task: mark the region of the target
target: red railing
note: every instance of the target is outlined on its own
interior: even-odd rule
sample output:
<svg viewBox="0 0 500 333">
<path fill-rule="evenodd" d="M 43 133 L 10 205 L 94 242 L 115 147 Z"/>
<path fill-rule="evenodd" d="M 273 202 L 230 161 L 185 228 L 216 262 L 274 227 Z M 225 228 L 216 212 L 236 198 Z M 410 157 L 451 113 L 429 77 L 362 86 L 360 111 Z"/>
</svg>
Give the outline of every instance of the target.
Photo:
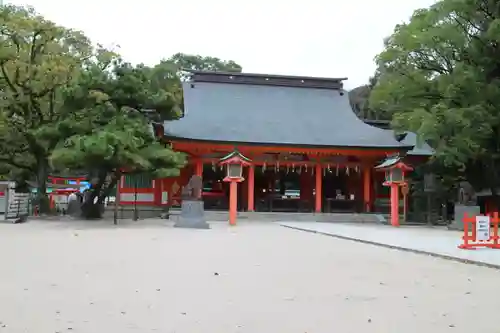
<svg viewBox="0 0 500 333">
<path fill-rule="evenodd" d="M 498 235 L 499 223 L 500 221 L 498 212 L 495 212 L 490 215 L 484 215 L 486 216 L 479 215 L 481 221 L 478 222 L 477 216 L 469 216 L 465 212 L 463 220 L 464 226 L 463 243 L 458 246 L 459 248 L 464 249 L 473 250 L 477 248 L 482 247 L 497 249 L 500 249 L 499 234 Z M 478 233 L 478 223 L 479 225 L 480 236 Z M 488 217 L 490 221 L 486 221 Z"/>
</svg>

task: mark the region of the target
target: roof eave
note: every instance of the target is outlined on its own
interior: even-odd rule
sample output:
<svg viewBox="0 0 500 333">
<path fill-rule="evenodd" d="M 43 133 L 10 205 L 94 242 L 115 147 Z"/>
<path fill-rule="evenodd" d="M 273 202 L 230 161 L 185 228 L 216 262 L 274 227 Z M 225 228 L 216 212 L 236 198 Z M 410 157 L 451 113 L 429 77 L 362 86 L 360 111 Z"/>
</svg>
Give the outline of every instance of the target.
<svg viewBox="0 0 500 333">
<path fill-rule="evenodd" d="M 265 146 L 288 147 L 293 147 L 327 149 L 344 149 L 348 150 L 352 149 L 361 150 L 377 150 L 384 151 L 388 150 L 393 151 L 407 152 L 413 148 L 413 146 L 376 146 L 372 147 L 368 146 L 361 146 L 329 145 L 321 145 L 299 144 L 278 143 L 268 142 L 255 142 L 233 141 L 221 141 L 215 140 L 197 139 L 174 136 L 166 134 L 164 136 L 165 139 L 173 141 L 184 141 L 204 143 L 220 144 L 233 145 L 237 145 L 244 146 L 242 145 L 253 146 Z"/>
<path fill-rule="evenodd" d="M 333 82 L 339 82 L 344 81 L 348 79 L 347 77 L 339 77 L 337 78 L 325 77 L 303 76 L 291 75 L 269 74 L 257 73 L 233 72 L 223 71 L 205 71 L 186 69 L 181 70 L 192 74 L 203 75 L 228 76 L 227 75 L 233 76 L 244 77 L 251 77 L 266 78 L 273 79 L 271 78 L 280 79 L 308 80 L 317 80 Z"/>
</svg>

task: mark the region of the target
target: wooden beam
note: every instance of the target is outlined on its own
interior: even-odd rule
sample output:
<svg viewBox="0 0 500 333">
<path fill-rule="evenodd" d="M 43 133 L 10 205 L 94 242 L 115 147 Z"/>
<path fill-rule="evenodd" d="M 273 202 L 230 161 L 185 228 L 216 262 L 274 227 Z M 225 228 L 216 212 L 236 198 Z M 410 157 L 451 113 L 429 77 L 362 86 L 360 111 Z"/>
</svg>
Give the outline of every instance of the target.
<svg viewBox="0 0 500 333">
<path fill-rule="evenodd" d="M 402 150 L 396 149 L 373 149 L 351 148 L 314 148 L 298 147 L 294 146 L 290 147 L 274 146 L 263 146 L 237 145 L 238 150 L 243 154 L 247 156 L 250 156 L 254 154 L 271 153 L 286 153 L 305 154 L 315 156 L 348 155 L 361 156 L 371 156 L 384 157 L 389 154 L 400 152 Z M 217 152 L 228 153 L 234 150 L 235 145 L 209 143 L 203 142 L 177 141 L 173 141 L 173 149 L 179 151 L 188 152 L 197 155 Z"/>
</svg>

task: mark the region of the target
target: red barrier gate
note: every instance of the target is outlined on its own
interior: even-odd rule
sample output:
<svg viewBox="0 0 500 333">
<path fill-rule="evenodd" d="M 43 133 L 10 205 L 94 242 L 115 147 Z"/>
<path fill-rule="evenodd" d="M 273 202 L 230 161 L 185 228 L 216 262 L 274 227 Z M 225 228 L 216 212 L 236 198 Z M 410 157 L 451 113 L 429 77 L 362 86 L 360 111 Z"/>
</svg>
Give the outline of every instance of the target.
<svg viewBox="0 0 500 333">
<path fill-rule="evenodd" d="M 473 250 L 480 247 L 485 247 L 489 248 L 500 249 L 499 237 L 498 233 L 499 229 L 499 215 L 497 211 L 489 216 L 477 215 L 479 216 L 468 216 L 466 212 L 463 219 L 464 227 L 463 243 L 457 247 L 464 249 Z"/>
</svg>

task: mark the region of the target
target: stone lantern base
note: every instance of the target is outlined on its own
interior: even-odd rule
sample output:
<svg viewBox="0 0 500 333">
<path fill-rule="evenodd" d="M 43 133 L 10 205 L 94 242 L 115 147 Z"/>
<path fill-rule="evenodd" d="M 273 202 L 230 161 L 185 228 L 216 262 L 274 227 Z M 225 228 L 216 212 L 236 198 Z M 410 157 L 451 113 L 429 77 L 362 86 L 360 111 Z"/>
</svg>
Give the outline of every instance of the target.
<svg viewBox="0 0 500 333">
<path fill-rule="evenodd" d="M 204 202 L 201 200 L 188 200 L 184 199 L 181 204 L 181 213 L 178 221 L 175 223 L 174 227 L 183 228 L 208 229 L 211 227 L 205 220 L 204 209 Z"/>
</svg>

